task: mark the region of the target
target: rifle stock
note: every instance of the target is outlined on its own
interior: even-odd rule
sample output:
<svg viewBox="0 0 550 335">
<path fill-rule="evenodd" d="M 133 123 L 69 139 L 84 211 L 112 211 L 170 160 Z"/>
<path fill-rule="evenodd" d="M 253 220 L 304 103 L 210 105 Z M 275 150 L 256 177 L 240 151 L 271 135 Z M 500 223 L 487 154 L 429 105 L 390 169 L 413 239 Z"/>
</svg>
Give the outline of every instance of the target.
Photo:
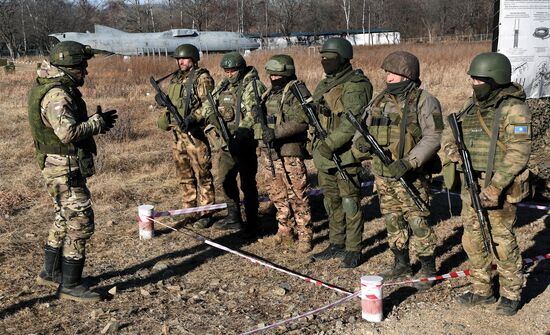
<svg viewBox="0 0 550 335">
<path fill-rule="evenodd" d="M 392 162 L 391 158 L 387 156 L 383 149 L 376 140 L 370 133 L 367 129 L 362 126 L 352 113 L 348 111 L 345 115 L 350 122 L 359 132 L 371 146 L 373 153 L 381 160 L 384 165 L 389 166 Z M 406 191 L 409 194 L 420 211 L 424 212 L 428 210 L 428 207 L 420 197 L 417 190 L 415 189 L 413 185 L 402 177 L 398 179 L 399 181 Z"/>
<path fill-rule="evenodd" d="M 308 93 L 306 88 L 302 83 L 303 89 L 299 86 L 298 82 L 294 82 L 290 89 L 294 96 L 298 99 L 309 120 L 309 124 L 313 126 L 315 130 L 317 137 L 324 141 L 328 136 L 326 131 L 324 130 L 319 121 L 312 106 L 308 102 L 309 95 L 306 99 L 302 90 L 304 90 Z M 336 168 L 342 179 L 346 181 L 350 181 L 349 177 L 345 170 L 341 167 L 340 160 L 336 153 L 332 153 L 332 160 L 335 164 Z"/>
<path fill-rule="evenodd" d="M 480 200 L 479 194 L 480 190 L 476 179 L 474 175 L 470 155 L 464 143 L 463 138 L 458 123 L 457 117 L 455 113 L 451 113 L 448 117 L 449 125 L 452 131 L 461 159 L 462 163 L 461 165 L 470 196 L 472 205 L 476 213 L 480 226 L 485 252 L 490 252 L 490 242 L 487 236 L 486 229 L 488 226 L 488 220 Z"/>
</svg>

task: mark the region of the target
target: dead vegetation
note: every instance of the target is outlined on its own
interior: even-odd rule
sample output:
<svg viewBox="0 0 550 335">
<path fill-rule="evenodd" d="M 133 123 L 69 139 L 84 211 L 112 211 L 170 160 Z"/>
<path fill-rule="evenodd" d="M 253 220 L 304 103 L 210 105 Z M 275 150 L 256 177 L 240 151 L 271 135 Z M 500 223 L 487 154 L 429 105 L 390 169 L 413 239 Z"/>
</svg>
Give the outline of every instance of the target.
<svg viewBox="0 0 550 335">
<path fill-rule="evenodd" d="M 148 80 L 151 75 L 158 78 L 175 70 L 173 59 L 109 56 L 91 59 L 87 83 L 82 90 L 91 114 L 97 105 L 119 109 L 121 117 L 112 133 L 98 137 L 98 174 L 88 180 L 94 202 L 96 231 L 89 244 L 86 272 L 90 283 L 103 292 L 116 288 L 115 297 L 94 305 L 80 305 L 54 299 L 53 292 L 34 285 L 34 278 L 42 263 L 42 248 L 53 213 L 50 199 L 46 192 L 36 163 L 26 116 L 26 95 L 34 80 L 33 66 L 18 67 L 14 76 L 0 75 L 0 90 L 4 97 L 0 102 L 0 176 L 0 283 L 0 334 L 97 334 L 102 333 L 142 334 L 234 334 L 318 307 L 342 297 L 334 293 L 291 278 L 198 243 L 186 235 L 157 226 L 157 237 L 150 241 L 138 241 L 136 218 L 137 205 L 148 203 L 160 210 L 180 208 L 180 196 L 171 156 L 171 134 L 155 128 L 158 112 Z M 398 334 L 427 333 L 466 334 L 504 332 L 534 334 L 550 328 L 545 313 L 550 304 L 548 289 L 549 267 L 542 262 L 529 268 L 523 310 L 514 318 L 495 317 L 491 309 L 464 309 L 451 300 L 467 283 L 461 279 L 442 283 L 425 293 L 416 293 L 405 286 L 385 291 L 385 322 L 376 325 L 360 321 L 359 303 L 349 303 L 336 309 L 272 331 L 278 334 Z M 357 48 L 353 63 L 370 77 L 377 93 L 383 86 L 383 72 L 378 67 L 386 54 L 399 48 L 413 52 L 420 57 L 422 82 L 442 103 L 446 113 L 459 108 L 471 91 L 465 71 L 474 54 L 489 49 L 488 43 L 382 46 Z M 274 263 L 350 290 L 358 289 L 359 276 L 378 273 L 391 263 L 376 198 L 368 196 L 364 201 L 365 223 L 364 264 L 352 271 L 340 270 L 336 261 L 314 262 L 291 249 L 277 250 L 257 242 L 250 243 L 233 234 L 207 230 L 200 232 L 219 243 L 257 255 Z M 466 257 L 460 245 L 461 223 L 457 217 L 449 218 L 445 195 L 434 195 L 432 220 L 439 238 L 438 265 L 442 272 L 464 269 Z M 548 213 L 519 209 L 518 237 L 523 256 L 533 256 L 548 252 Z M 294 48 L 287 50 L 296 60 L 299 75 L 312 91 L 322 75 L 317 49 Z M 327 225 L 321 199 L 313 196 L 316 252 L 327 245 Z M 223 73 L 218 65 L 222 55 L 203 55 L 202 65 L 210 70 L 217 81 Z M 263 65 L 273 53 L 258 51 L 245 58 L 266 78 Z M 262 235 L 272 234 L 276 228 L 268 206 L 263 206 Z M 453 215 L 458 215 L 461 206 L 453 197 Z M 166 219 L 166 223 L 183 228 L 176 220 Z"/>
</svg>

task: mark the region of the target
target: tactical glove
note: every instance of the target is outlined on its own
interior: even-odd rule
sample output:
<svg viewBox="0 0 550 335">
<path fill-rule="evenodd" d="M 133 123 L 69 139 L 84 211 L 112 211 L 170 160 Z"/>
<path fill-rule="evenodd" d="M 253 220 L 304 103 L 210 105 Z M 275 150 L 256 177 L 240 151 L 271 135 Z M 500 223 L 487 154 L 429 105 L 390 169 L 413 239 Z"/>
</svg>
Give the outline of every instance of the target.
<svg viewBox="0 0 550 335">
<path fill-rule="evenodd" d="M 400 178 L 406 173 L 412 169 L 412 166 L 408 160 L 404 158 L 402 158 L 391 163 L 388 167 L 389 170 L 395 179 L 399 179 Z"/>
<path fill-rule="evenodd" d="M 461 160 L 460 154 L 459 154 L 457 145 L 453 142 L 449 142 L 444 145 L 443 149 L 446 155 L 449 159 L 450 161 L 455 163 L 459 163 Z"/>
<path fill-rule="evenodd" d="M 319 145 L 317 146 L 315 150 L 323 157 L 330 160 L 331 159 L 332 159 L 333 150 L 327 145 L 325 141 L 321 141 Z"/>
<path fill-rule="evenodd" d="M 96 110 L 96 114 L 100 116 L 101 117 L 103 121 L 103 125 L 101 130 L 100 131 L 101 134 L 104 134 L 114 127 L 115 123 L 118 118 L 117 111 L 115 110 L 111 110 L 104 112 L 102 112 L 102 110 L 101 106 L 97 106 Z"/>
<path fill-rule="evenodd" d="M 479 195 L 481 204 L 484 208 L 487 208 L 496 207 L 498 204 L 500 193 L 501 193 L 499 189 L 494 186 L 490 184 L 489 186 L 482 188 Z"/>
<path fill-rule="evenodd" d="M 353 143 L 353 144 L 358 151 L 362 153 L 367 153 L 370 149 L 371 147 L 364 137 L 358 137 Z"/>
<path fill-rule="evenodd" d="M 264 143 L 265 144 L 272 143 L 275 139 L 276 138 L 274 129 L 269 127 L 263 127 L 262 130 L 262 139 Z"/>
</svg>

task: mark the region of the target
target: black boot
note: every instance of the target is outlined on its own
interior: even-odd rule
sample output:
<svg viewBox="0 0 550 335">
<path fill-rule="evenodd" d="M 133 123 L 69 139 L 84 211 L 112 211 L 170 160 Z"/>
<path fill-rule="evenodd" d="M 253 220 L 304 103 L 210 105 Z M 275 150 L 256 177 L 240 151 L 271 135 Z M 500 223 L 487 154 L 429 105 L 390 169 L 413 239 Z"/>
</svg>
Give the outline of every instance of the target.
<svg viewBox="0 0 550 335">
<path fill-rule="evenodd" d="M 419 256 L 419 260 L 421 264 L 421 268 L 417 274 L 417 277 L 425 278 L 426 277 L 432 277 L 436 275 L 435 262 L 435 258 L 432 254 L 431 256 Z M 424 282 L 416 282 L 413 286 L 419 290 L 425 290 L 430 288 L 435 285 L 435 281 L 428 281 Z"/>
<path fill-rule="evenodd" d="M 344 257 L 340 266 L 342 268 L 354 268 L 360 265 L 361 263 L 361 255 L 362 255 L 360 251 L 345 251 Z"/>
<path fill-rule="evenodd" d="M 342 258 L 344 257 L 346 252 L 345 253 L 344 245 L 340 245 L 330 244 L 327 248 L 320 252 L 313 255 L 314 260 L 315 259 L 322 260 L 326 260 L 334 258 Z"/>
<path fill-rule="evenodd" d="M 502 315 L 511 316 L 516 314 L 518 310 L 520 301 L 518 300 L 511 300 L 505 297 L 501 297 L 499 303 L 496 308 L 496 312 L 497 314 Z"/>
<path fill-rule="evenodd" d="M 241 214 L 239 206 L 228 206 L 228 215 L 221 221 L 216 222 L 212 227 L 216 229 L 227 230 L 235 229 L 238 230 L 242 229 L 242 221 Z"/>
<path fill-rule="evenodd" d="M 82 284 L 82 275 L 85 259 L 74 260 L 72 259 L 63 258 L 61 266 L 62 268 L 62 283 L 58 291 L 58 296 L 62 299 L 67 299 L 82 302 L 93 302 L 101 300 L 101 296 L 97 293 L 90 290 Z"/>
<path fill-rule="evenodd" d="M 396 249 L 391 249 L 394 255 L 394 264 L 392 269 L 381 274 L 380 274 L 385 280 L 392 279 L 396 279 L 401 278 L 405 276 L 411 276 L 412 272 L 410 264 L 409 251 L 408 249 L 404 249 L 400 250 Z"/>
<path fill-rule="evenodd" d="M 253 208 L 254 204 L 245 207 L 246 221 L 243 228 L 243 237 L 247 239 L 253 239 L 257 237 L 258 231 L 258 209 L 257 204 Z"/>
<path fill-rule="evenodd" d="M 44 249 L 45 251 L 44 265 L 41 271 L 36 278 L 36 282 L 41 285 L 57 288 L 61 282 L 61 248 L 56 248 L 46 245 Z"/>
<path fill-rule="evenodd" d="M 457 300 L 460 304 L 468 306 L 473 306 L 483 304 L 492 304 L 496 302 L 496 298 L 492 295 L 486 296 L 482 296 L 474 293 L 468 292 L 465 293 L 457 297 Z"/>
</svg>

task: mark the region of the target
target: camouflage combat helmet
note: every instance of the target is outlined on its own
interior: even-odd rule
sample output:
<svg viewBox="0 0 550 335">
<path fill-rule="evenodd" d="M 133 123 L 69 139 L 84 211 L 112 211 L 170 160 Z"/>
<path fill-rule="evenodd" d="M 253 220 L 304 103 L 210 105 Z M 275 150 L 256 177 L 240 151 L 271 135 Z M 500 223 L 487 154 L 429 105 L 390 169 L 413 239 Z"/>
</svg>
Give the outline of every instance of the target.
<svg viewBox="0 0 550 335">
<path fill-rule="evenodd" d="M 295 69 L 294 62 L 291 56 L 282 54 L 278 54 L 271 57 L 266 64 L 265 67 L 266 72 L 271 75 L 276 75 L 285 76 L 289 77 L 295 75 Z"/>
<path fill-rule="evenodd" d="M 389 54 L 383 61 L 381 68 L 386 71 L 400 75 L 405 77 L 413 81 L 418 81 L 420 74 L 420 69 L 419 62 L 418 58 L 414 55 L 408 52 L 404 51 L 397 51 Z"/>
<path fill-rule="evenodd" d="M 479 77 L 492 78 L 497 84 L 502 85 L 509 84 L 511 81 L 511 64 L 509 59 L 503 54 L 495 52 L 485 52 L 477 55 L 472 61 L 467 74 L 474 77 Z"/>
<path fill-rule="evenodd" d="M 173 57 L 177 59 L 182 58 L 189 58 L 193 60 L 193 62 L 197 63 L 200 59 L 200 56 L 199 51 L 194 45 L 190 44 L 182 44 L 177 47 L 174 53 Z"/>
<path fill-rule="evenodd" d="M 353 58 L 353 48 L 350 42 L 345 39 L 341 38 L 328 38 L 323 44 L 320 51 L 322 53 L 327 52 L 331 52 L 336 53 L 343 58 L 348 60 Z"/>
<path fill-rule="evenodd" d="M 246 67 L 246 62 L 245 60 L 240 53 L 236 52 L 231 52 L 224 54 L 224 55 L 220 63 L 220 66 L 224 69 L 231 69 L 236 68 L 238 69 Z"/>
<path fill-rule="evenodd" d="M 93 57 L 94 53 L 91 47 L 74 41 L 64 41 L 57 44 L 51 49 L 50 56 L 50 63 L 58 66 L 75 67 L 80 65 L 84 62 Z"/>
</svg>

